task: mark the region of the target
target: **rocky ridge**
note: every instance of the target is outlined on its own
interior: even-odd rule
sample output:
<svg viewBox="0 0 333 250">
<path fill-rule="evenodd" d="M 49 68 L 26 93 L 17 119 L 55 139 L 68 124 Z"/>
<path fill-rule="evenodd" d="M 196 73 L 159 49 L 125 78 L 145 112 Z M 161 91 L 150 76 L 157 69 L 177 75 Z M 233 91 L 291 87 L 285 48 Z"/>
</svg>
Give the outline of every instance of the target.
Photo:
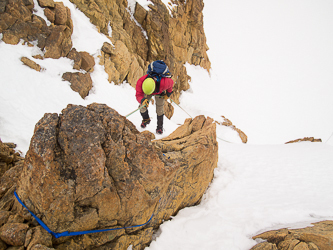
<svg viewBox="0 0 333 250">
<path fill-rule="evenodd" d="M 303 138 L 302 138 L 294 140 L 289 141 L 284 144 L 287 144 L 301 142 L 307 141 L 310 142 L 321 142 L 323 141 L 319 138 L 320 139 L 316 139 L 313 137 L 305 137 Z"/>
<path fill-rule="evenodd" d="M 247 139 L 248 139 L 246 134 L 240 129 L 235 126 L 231 121 L 224 116 L 221 116 L 223 120 L 223 122 L 220 122 L 216 121 L 217 124 L 223 126 L 229 127 L 230 128 L 236 132 L 237 132 L 237 133 L 240 138 L 242 142 L 243 143 L 247 143 Z"/>
</svg>

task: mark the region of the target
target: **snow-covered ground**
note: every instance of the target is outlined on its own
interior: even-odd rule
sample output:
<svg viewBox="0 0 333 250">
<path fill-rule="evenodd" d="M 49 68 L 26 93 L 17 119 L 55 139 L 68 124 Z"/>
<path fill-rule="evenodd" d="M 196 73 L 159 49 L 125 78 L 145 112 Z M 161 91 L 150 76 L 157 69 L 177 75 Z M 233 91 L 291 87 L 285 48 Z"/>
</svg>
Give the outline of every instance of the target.
<svg viewBox="0 0 333 250">
<path fill-rule="evenodd" d="M 208 250 L 213 249 L 247 250 L 257 243 L 251 237 L 264 231 L 289 227 L 293 228 L 309 226 L 311 222 L 333 219 L 332 179 L 333 175 L 333 147 L 320 143 L 305 143 L 281 145 L 244 145 L 219 142 L 219 159 L 218 167 L 214 173 L 214 180 L 204 196 L 202 202 L 197 206 L 183 209 L 173 219 L 162 224 L 159 230 L 159 237 L 150 245 L 149 250 L 188 249 Z"/>
<path fill-rule="evenodd" d="M 333 198 L 332 194 L 333 164 L 333 118 L 333 32 L 333 2 L 328 0 L 316 1 L 310 0 L 276 1 L 254 0 L 214 1 L 205 1 L 204 19 L 212 70 L 210 75 L 198 66 L 185 65 L 192 78 L 191 89 L 181 96 L 181 105 L 192 117 L 203 114 L 222 122 L 221 114 L 225 116 L 248 135 L 249 144 L 242 144 L 236 133 L 229 128 L 218 126 L 216 135 L 223 140 L 219 140 L 219 160 L 214 179 L 199 205 L 181 210 L 177 216 L 162 225 L 149 249 L 210 249 L 247 250 L 257 243 L 250 238 L 254 235 L 269 229 L 304 226 L 312 222 L 333 218 Z M 113 108 L 123 115 L 127 115 L 139 106 L 135 98 L 135 91 L 127 82 L 117 86 L 109 83 L 103 68 L 97 63 L 92 74 L 93 88 L 85 100 L 71 90 L 69 83 L 61 79 L 63 72 L 74 72 L 71 61 L 65 58 L 57 59 L 34 60 L 45 69 L 41 72 L 37 72 L 21 64 L 20 57 L 25 56 L 32 59 L 32 55 L 42 53 L 38 48 L 21 45 L 9 45 L 0 41 L 0 137 L 3 142 L 15 142 L 24 155 L 28 149 L 34 126 L 45 113 L 58 113 L 69 104 L 87 105 L 93 102 L 104 103 Z M 104 35 L 100 35 L 88 19 L 67 0 L 62 1 L 70 8 L 74 24 L 73 45 L 80 51 L 85 50 L 92 54 L 97 62 L 103 42 L 108 40 Z M 189 116 L 175 105 L 175 113 L 171 120 L 165 119 L 165 137 Z M 283 142 L 311 135 L 323 139 L 323 143 L 301 143 L 284 145 Z M 156 125 L 155 107 L 150 105 L 149 110 L 153 120 L 147 129 L 155 133 Z M 142 116 L 137 112 L 127 118 L 139 127 Z M 134 1 L 128 2 L 130 12 Z"/>
</svg>

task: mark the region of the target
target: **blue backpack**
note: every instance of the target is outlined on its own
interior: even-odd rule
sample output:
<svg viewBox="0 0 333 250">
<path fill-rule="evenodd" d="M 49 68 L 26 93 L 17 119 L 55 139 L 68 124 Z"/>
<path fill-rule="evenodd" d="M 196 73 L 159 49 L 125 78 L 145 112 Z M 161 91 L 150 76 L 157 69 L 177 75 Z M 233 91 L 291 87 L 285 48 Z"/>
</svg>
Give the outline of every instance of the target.
<svg viewBox="0 0 333 250">
<path fill-rule="evenodd" d="M 169 70 L 167 65 L 162 61 L 161 60 L 157 60 L 148 65 L 148 67 L 147 74 L 151 77 L 156 77 L 158 82 L 160 81 L 162 77 L 166 77 L 171 78 L 171 74 Z"/>
</svg>

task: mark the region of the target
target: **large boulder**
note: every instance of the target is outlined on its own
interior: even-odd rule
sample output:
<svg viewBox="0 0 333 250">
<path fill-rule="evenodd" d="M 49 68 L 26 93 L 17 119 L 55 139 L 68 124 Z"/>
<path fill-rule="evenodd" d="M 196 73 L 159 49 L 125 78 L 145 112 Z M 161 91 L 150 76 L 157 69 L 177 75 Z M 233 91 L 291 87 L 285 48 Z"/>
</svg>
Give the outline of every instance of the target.
<svg viewBox="0 0 333 250">
<path fill-rule="evenodd" d="M 67 56 L 70 51 L 72 47 L 72 43 L 71 38 L 72 31 L 65 25 L 57 25 L 51 29 L 50 35 L 47 38 L 45 42 L 45 55 L 44 53 L 45 58 L 51 58 L 58 59 L 58 58 Z"/>
<path fill-rule="evenodd" d="M 0 237 L 3 241 L 9 245 L 16 246 L 20 246 L 24 245 L 25 241 L 26 234 L 29 227 L 27 224 L 19 223 L 8 223 L 6 224 L 0 228 Z"/>
<path fill-rule="evenodd" d="M 181 209 L 198 203 L 213 177 L 213 170 L 217 166 L 218 154 L 218 147 L 216 139 L 216 126 L 212 119 L 201 117 L 189 119 L 172 134 L 161 140 L 151 141 L 149 133 L 140 133 L 131 122 L 106 105 L 94 103 L 86 107 L 70 105 L 59 114 L 47 114 L 37 123 L 26 158 L 17 193 L 26 206 L 43 220 L 53 232 L 88 230 L 136 225 L 146 223 L 154 212 L 154 215 L 148 226 L 124 230 L 118 230 L 105 233 L 80 236 L 69 239 L 58 240 L 53 244 L 72 249 L 79 243 L 82 249 L 107 244 L 113 249 L 126 249 L 130 244 L 135 245 L 140 249 L 151 242 L 153 230 Z M 13 210 L 22 211 L 20 204 L 16 203 Z"/>
</svg>

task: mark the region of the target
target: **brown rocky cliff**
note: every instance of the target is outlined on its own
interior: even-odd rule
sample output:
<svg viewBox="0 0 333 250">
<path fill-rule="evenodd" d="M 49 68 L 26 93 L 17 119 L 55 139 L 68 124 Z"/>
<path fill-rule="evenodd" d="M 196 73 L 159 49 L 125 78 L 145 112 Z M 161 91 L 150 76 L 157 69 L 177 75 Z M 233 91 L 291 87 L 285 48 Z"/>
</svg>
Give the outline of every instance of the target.
<svg viewBox="0 0 333 250">
<path fill-rule="evenodd" d="M 110 25 L 112 29 L 112 37 L 109 37 L 113 44 L 109 44 L 104 46 L 100 63 L 105 66 L 105 71 L 108 73 L 110 82 L 121 83 L 126 80 L 135 87 L 137 79 L 145 74 L 148 64 L 155 60 L 164 60 L 168 65 L 172 73 L 175 82 L 174 93 L 172 98 L 177 101 L 181 91 L 189 88 L 189 79 L 184 64 L 187 62 L 195 65 L 199 65 L 208 70 L 210 69 L 210 62 L 206 52 L 208 49 L 203 27 L 203 16 L 202 11 L 204 6 L 203 0 L 171 1 L 177 6 L 172 11 L 172 17 L 168 10 L 161 0 L 153 0 L 149 6 L 150 10 L 145 10 L 140 4 L 136 3 L 134 14 L 131 14 L 126 0 L 98 1 L 89 1 L 89 4 L 78 0 L 71 0 L 75 5 L 90 18 L 91 22 L 97 26 L 101 32 L 108 36 L 108 26 Z"/>
<path fill-rule="evenodd" d="M 104 105 L 95 103 L 86 107 L 70 105 L 59 114 L 47 114 L 37 123 L 25 160 L 18 186 L 7 192 L 11 202 L 3 209 L 12 214 L 17 214 L 21 219 L 12 223 L 6 220 L 4 227 L 6 232 L 0 230 L 0 238 L 11 246 L 12 239 L 6 233 L 9 229 L 17 233 L 21 239 L 25 239 L 25 245 L 41 244 L 58 249 L 82 249 L 102 247 L 106 249 L 125 249 L 132 244 L 135 249 L 141 249 L 152 241 L 153 229 L 185 207 L 194 205 L 198 203 L 213 177 L 213 172 L 218 160 L 218 147 L 216 139 L 216 125 L 211 119 L 201 116 L 188 120 L 168 137 L 161 140 L 151 141 L 149 132 L 139 133 L 133 124 L 114 110 Z M 38 236 L 38 224 L 27 215 L 27 211 L 16 201 L 13 195 L 15 188 L 22 201 L 55 232 L 88 230 L 136 225 L 146 223 L 154 211 L 154 216 L 149 224 L 145 227 L 72 237 L 65 237 L 42 243 L 41 239 L 51 239 L 50 235 L 43 230 L 43 237 Z"/>
<path fill-rule="evenodd" d="M 210 62 L 206 52 L 208 48 L 206 44 L 206 39 L 203 27 L 203 0 L 173 0 L 172 2 L 175 6 L 170 13 L 161 0 L 152 0 L 148 11 L 137 3 L 132 14 L 127 0 L 112 0 L 108 1 L 98 0 L 85 1 L 73 0 L 71 1 L 81 10 L 102 33 L 109 36 L 108 29 L 112 27 L 112 37 L 108 38 L 112 41 L 101 46 L 100 64 L 104 65 L 105 70 L 108 75 L 108 80 L 118 84 L 125 80 L 134 87 L 138 79 L 146 72 L 148 64 L 155 60 L 164 60 L 168 65 L 175 81 L 174 92 L 171 98 L 178 102 L 181 91 L 189 89 L 189 82 L 190 78 L 187 74 L 184 64 L 187 62 L 194 65 L 199 65 L 208 70 L 210 69 Z M 39 0 L 38 4 L 44 9 L 44 13 L 51 25 L 41 18 L 33 13 L 34 2 L 30 0 L 14 0 L 12 1 L 2 1 L 0 7 L 0 31 L 3 35 L 2 41 L 11 44 L 18 44 L 21 38 L 25 43 L 30 44 L 37 42 L 38 47 L 45 52 L 42 58 L 54 58 L 67 57 L 74 60 L 74 69 L 84 69 L 89 79 L 95 62 L 91 63 L 91 58 L 85 56 L 86 52 L 77 52 L 72 46 L 71 36 L 73 31 L 73 24 L 70 10 L 61 3 L 50 0 Z M 81 87 L 73 77 L 69 78 L 66 74 L 66 79 L 71 82 L 73 90 L 79 92 L 83 99 L 91 88 L 88 83 Z M 89 59 L 87 64 L 84 58 Z M 33 60 L 31 64 L 37 64 Z"/>
<path fill-rule="evenodd" d="M 33 59 L 51 58 L 57 59 L 61 57 L 68 57 L 74 61 L 74 68 L 78 70 L 81 69 L 88 73 L 65 73 L 63 79 L 70 81 L 72 90 L 79 93 L 82 98 L 86 97 L 92 87 L 92 81 L 90 77 L 90 73 L 95 65 L 94 58 L 86 52 L 76 52 L 75 48 L 72 48 L 72 42 L 71 37 L 73 30 L 73 24 L 70 10 L 61 2 L 55 2 L 52 0 L 39 0 L 38 3 L 44 10 L 45 15 L 52 24 L 48 25 L 45 20 L 33 13 L 34 2 L 27 0 L 15 0 L 11 1 L 1 1 L 4 8 L 0 8 L 0 31 L 3 35 L 2 39 L 5 43 L 14 44 L 18 44 L 20 40 L 32 47 L 36 43 L 39 48 L 45 53 L 41 56 L 34 56 L 33 54 L 31 59 L 23 57 L 21 60 L 24 64 L 40 72 L 42 68 Z"/>
</svg>

